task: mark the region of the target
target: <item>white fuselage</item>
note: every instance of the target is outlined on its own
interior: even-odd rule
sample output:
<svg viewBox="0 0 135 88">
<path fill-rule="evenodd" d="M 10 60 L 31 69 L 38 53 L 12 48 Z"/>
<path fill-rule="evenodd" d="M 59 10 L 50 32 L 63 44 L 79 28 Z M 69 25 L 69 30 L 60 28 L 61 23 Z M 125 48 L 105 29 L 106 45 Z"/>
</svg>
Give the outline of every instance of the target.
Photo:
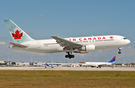
<svg viewBox="0 0 135 88">
<path fill-rule="evenodd" d="M 88 65 L 93 66 L 106 65 L 112 65 L 112 63 L 104 62 L 84 62 L 86 63 L 81 65 Z"/>
<path fill-rule="evenodd" d="M 85 45 L 93 45 L 95 46 L 95 50 L 113 49 L 117 48 L 121 48 L 129 44 L 130 42 L 131 41 L 127 39 L 123 36 L 115 35 L 108 35 L 104 36 L 95 36 L 81 37 L 67 38 L 63 38 L 65 39 L 78 44 Z M 51 53 L 64 52 L 68 52 L 63 50 L 64 47 L 60 46 L 56 41 L 55 39 L 46 39 L 44 40 L 36 40 L 20 43 L 23 45 L 28 46 L 27 48 L 23 48 L 15 47 L 11 46 L 10 48 L 15 49 L 27 51 L 33 52 L 44 53 Z"/>
<path fill-rule="evenodd" d="M 86 63 L 81 65 L 86 66 L 95 66 L 96 67 L 106 65 L 112 65 L 112 63 L 104 62 L 84 62 Z"/>
</svg>

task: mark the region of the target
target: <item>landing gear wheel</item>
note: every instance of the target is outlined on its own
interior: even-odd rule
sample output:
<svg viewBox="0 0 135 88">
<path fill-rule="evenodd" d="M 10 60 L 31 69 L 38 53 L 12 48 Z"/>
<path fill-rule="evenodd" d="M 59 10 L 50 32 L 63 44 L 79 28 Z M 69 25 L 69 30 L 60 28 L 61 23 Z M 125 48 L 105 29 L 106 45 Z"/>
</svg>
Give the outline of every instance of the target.
<svg viewBox="0 0 135 88">
<path fill-rule="evenodd" d="M 69 54 L 69 51 L 67 56 L 66 54 L 65 57 L 65 58 L 69 58 L 70 59 L 76 57 L 73 55 Z"/>
<path fill-rule="evenodd" d="M 65 58 L 68 58 L 68 55 L 65 55 Z"/>
<path fill-rule="evenodd" d="M 121 54 L 121 52 L 118 52 L 118 54 Z"/>
</svg>

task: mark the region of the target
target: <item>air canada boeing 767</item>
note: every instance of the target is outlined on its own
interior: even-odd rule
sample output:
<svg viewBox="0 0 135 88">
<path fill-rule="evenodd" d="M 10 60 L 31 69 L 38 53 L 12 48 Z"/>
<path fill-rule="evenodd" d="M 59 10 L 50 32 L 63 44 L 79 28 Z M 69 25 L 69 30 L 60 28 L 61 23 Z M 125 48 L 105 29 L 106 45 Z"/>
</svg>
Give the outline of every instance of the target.
<svg viewBox="0 0 135 88">
<path fill-rule="evenodd" d="M 63 38 L 56 36 L 50 36 L 54 39 L 35 40 L 33 39 L 27 34 L 18 26 L 11 20 L 4 20 L 6 24 L 7 28 L 8 28 L 12 38 L 13 38 L 13 42 L 9 42 L 9 44 L 11 44 L 10 48 L 13 49 L 21 50 L 26 51 L 42 53 L 52 53 L 65 52 L 68 54 L 64 56 L 69 59 L 74 58 L 74 55 L 71 53 L 75 53 L 86 54 L 90 52 L 95 52 L 93 51 L 97 50 L 113 49 L 118 48 L 119 50 L 119 52 L 117 53 L 121 54 L 121 50 L 122 48 L 130 43 L 130 40 L 129 40 L 123 36 L 117 35 L 113 35 L 95 36 L 79 37 Z"/>
</svg>

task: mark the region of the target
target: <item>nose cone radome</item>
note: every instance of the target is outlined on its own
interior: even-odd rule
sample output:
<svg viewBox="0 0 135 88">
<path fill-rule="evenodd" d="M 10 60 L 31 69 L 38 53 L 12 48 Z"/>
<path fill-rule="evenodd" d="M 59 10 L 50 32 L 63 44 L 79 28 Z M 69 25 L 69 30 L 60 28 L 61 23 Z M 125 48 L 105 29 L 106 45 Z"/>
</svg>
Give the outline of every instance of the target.
<svg viewBox="0 0 135 88">
<path fill-rule="evenodd" d="M 127 45 L 131 43 L 131 41 L 127 39 L 125 42 Z"/>
</svg>

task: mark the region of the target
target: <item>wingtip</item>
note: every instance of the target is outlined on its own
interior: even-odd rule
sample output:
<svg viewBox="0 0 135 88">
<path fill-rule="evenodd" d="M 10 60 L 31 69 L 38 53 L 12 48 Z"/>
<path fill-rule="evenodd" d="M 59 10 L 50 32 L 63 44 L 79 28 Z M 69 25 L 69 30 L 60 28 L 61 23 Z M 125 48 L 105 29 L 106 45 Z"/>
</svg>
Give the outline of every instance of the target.
<svg viewBox="0 0 135 88">
<path fill-rule="evenodd" d="M 53 38 L 57 37 L 59 36 L 50 36 Z"/>
<path fill-rule="evenodd" d="M 4 21 L 6 22 L 7 21 L 13 21 L 10 19 L 5 19 Z"/>
</svg>

